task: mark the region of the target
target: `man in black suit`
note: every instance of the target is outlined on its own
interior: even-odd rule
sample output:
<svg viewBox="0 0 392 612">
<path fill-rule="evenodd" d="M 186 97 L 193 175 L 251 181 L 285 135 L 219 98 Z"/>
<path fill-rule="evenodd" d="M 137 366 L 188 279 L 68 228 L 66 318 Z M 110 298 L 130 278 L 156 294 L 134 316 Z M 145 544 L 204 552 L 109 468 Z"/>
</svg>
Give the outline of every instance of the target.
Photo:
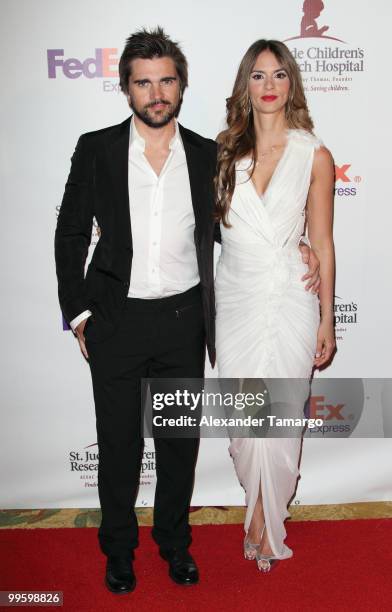
<svg viewBox="0 0 392 612">
<path fill-rule="evenodd" d="M 129 37 L 120 61 L 120 83 L 134 114 L 121 124 L 81 136 L 75 150 L 58 220 L 55 242 L 60 305 L 76 334 L 82 351 L 90 364 L 95 400 L 99 455 L 98 487 L 102 512 L 99 539 L 102 551 L 107 555 L 106 585 L 113 592 L 130 592 L 136 584 L 132 568 L 133 549 L 139 544 L 135 506 L 142 452 L 140 378 L 203 378 L 206 344 L 211 364 L 215 361 L 214 332 L 213 246 L 214 242 L 213 201 L 213 180 L 216 164 L 216 144 L 180 126 L 176 120 L 187 83 L 187 62 L 179 47 L 159 28 L 153 32 L 141 31 Z M 157 480 L 153 536 L 169 565 L 171 578 L 182 585 L 198 582 L 198 569 L 188 550 L 191 539 L 188 517 L 198 446 L 198 439 L 159 438 L 155 440 Z M 84 267 L 90 242 L 93 217 L 97 219 L 102 234 L 84 279 Z"/>
<path fill-rule="evenodd" d="M 215 362 L 213 251 L 215 227 L 213 216 L 214 196 L 213 179 L 216 167 L 216 143 L 182 127 L 176 120 L 187 83 L 187 62 L 178 45 L 170 40 L 160 27 L 153 31 L 142 30 L 129 37 L 120 60 L 120 83 L 134 115 L 120 124 L 81 136 L 75 150 L 58 220 L 55 243 L 60 305 L 78 339 L 82 352 L 89 361 L 93 383 L 99 451 L 98 487 L 103 519 L 98 534 L 102 551 L 107 556 L 106 585 L 114 594 L 132 591 L 136 582 L 132 567 L 133 551 L 138 543 L 138 529 L 134 506 L 138 486 L 143 443 L 141 433 L 141 378 L 203 378 L 206 345 L 211 365 Z M 168 564 L 170 577 L 179 584 L 194 584 L 199 580 L 197 567 L 188 550 L 191 540 L 188 518 L 198 446 L 198 439 L 155 438 L 157 484 L 155 497 L 153 537 Z M 84 271 L 94 216 L 99 224 L 101 235 L 86 275 Z"/>
</svg>

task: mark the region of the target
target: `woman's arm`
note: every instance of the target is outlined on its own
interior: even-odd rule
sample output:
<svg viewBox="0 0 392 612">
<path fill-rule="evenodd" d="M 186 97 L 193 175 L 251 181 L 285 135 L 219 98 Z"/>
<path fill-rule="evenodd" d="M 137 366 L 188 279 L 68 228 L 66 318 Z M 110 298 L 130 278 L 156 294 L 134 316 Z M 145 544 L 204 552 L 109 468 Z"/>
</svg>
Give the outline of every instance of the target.
<svg viewBox="0 0 392 612">
<path fill-rule="evenodd" d="M 314 153 L 311 183 L 308 196 L 307 207 L 308 233 L 311 245 L 320 262 L 320 277 L 321 281 L 319 292 L 321 318 L 317 342 L 315 365 L 319 367 L 329 361 L 335 348 L 334 325 L 334 297 L 335 263 L 333 236 L 333 209 L 334 187 L 334 163 L 330 152 L 326 148 L 322 147 Z"/>
</svg>

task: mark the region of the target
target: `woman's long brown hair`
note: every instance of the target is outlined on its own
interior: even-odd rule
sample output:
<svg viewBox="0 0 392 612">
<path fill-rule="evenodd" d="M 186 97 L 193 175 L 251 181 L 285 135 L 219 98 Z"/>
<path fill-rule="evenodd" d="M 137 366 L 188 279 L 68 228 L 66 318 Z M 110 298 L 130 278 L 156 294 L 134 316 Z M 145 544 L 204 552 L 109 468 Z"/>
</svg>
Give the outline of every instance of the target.
<svg viewBox="0 0 392 612">
<path fill-rule="evenodd" d="M 223 223 L 224 227 L 231 227 L 227 219 L 236 180 L 236 162 L 246 156 L 250 155 L 254 161 L 257 155 L 256 148 L 256 140 L 253 116 L 249 94 L 249 79 L 259 54 L 265 50 L 270 50 L 287 73 L 290 83 L 290 87 L 288 99 L 286 106 L 286 119 L 288 127 L 292 129 L 300 128 L 312 133 L 313 125 L 308 109 L 299 68 L 290 51 L 285 44 L 279 41 L 261 39 L 252 44 L 244 56 L 240 64 L 231 96 L 227 99 L 226 108 L 227 129 L 220 133 L 218 137 L 218 157 L 217 174 L 215 178 L 216 204 L 215 218 Z M 252 173 L 255 168 L 252 164 Z"/>
</svg>

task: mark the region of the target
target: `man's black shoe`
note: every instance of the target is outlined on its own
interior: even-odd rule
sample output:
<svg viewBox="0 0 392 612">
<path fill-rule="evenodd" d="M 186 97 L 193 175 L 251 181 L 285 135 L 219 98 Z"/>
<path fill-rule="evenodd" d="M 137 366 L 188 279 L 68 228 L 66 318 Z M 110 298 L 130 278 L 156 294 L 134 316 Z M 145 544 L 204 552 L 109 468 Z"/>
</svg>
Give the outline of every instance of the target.
<svg viewBox="0 0 392 612">
<path fill-rule="evenodd" d="M 171 548 L 169 549 L 160 549 L 160 556 L 168 562 L 169 566 L 169 575 L 177 584 L 186 585 L 190 585 L 197 584 L 199 580 L 199 576 L 198 569 L 194 560 L 186 548 Z"/>
<path fill-rule="evenodd" d="M 112 593 L 123 594 L 133 591 L 136 585 L 136 580 L 132 565 L 132 559 L 128 556 L 109 556 L 107 560 L 105 583 L 107 587 Z"/>
</svg>

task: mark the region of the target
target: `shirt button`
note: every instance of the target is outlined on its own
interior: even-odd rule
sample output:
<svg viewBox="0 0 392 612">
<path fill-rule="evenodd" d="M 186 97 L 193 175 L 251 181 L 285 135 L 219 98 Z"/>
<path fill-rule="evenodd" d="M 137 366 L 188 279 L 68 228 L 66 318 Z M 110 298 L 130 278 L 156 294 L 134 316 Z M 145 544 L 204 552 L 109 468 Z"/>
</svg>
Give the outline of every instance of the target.
<svg viewBox="0 0 392 612">
<path fill-rule="evenodd" d="M 154 215 L 155 217 L 158 216 L 158 212 L 155 212 Z"/>
</svg>

